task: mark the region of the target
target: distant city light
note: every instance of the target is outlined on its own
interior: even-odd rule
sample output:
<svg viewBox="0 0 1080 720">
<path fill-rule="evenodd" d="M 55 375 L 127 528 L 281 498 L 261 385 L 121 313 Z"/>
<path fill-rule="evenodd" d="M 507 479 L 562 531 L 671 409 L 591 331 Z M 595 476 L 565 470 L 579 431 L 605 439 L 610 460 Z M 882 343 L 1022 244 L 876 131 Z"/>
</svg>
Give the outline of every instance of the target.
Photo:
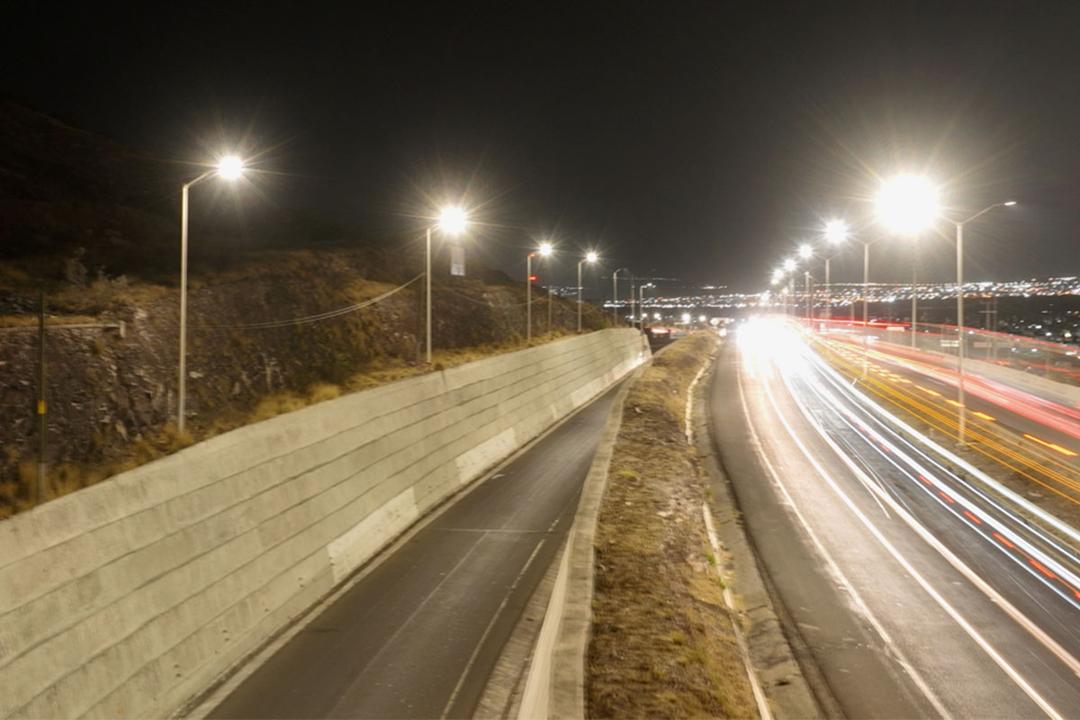
<svg viewBox="0 0 1080 720">
<path fill-rule="evenodd" d="M 462 234 L 465 230 L 467 226 L 468 220 L 466 211 L 459 206 L 448 206 L 441 211 L 439 217 L 437 225 L 439 230 L 449 235 L 454 236 Z"/>
<path fill-rule="evenodd" d="M 940 208 L 937 188 L 925 177 L 909 174 L 903 174 L 892 178 L 883 183 L 876 200 L 876 209 L 879 222 L 892 232 L 904 236 L 912 236 L 926 229 L 937 219 Z"/>
<path fill-rule="evenodd" d="M 227 155 L 219 159 L 217 166 L 217 174 L 221 177 L 228 180 L 235 180 L 242 176 L 245 168 L 244 163 L 237 155 Z"/>
<path fill-rule="evenodd" d="M 686 324 L 690 323 L 691 319 L 691 317 L 690 313 L 684 313 L 681 315 L 681 319 L 682 323 Z"/>
</svg>

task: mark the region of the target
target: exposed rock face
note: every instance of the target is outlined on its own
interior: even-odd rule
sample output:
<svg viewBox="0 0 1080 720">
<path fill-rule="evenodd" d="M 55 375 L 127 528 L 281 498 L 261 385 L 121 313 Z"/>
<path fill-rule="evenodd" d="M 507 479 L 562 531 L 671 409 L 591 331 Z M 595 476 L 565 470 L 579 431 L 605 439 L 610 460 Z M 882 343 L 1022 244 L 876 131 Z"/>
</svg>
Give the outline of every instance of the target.
<svg viewBox="0 0 1080 720">
<path fill-rule="evenodd" d="M 276 253 L 256 269 L 213 277 L 192 286 L 189 296 L 187 424 L 197 438 L 215 424 L 245 417 L 265 396 L 285 391 L 304 392 L 317 382 L 347 386 L 349 379 L 375 362 L 416 363 L 420 354 L 422 294 L 419 282 L 372 306 L 319 322 L 248 327 L 253 324 L 282 321 L 349 306 L 378 295 L 402 283 L 379 283 L 357 279 L 366 269 L 364 253 L 297 253 Z M 173 288 L 116 283 L 84 290 L 72 287 L 51 303 L 46 347 L 49 462 L 100 465 L 129 455 L 128 445 L 156 436 L 175 419 L 178 345 L 178 292 Z M 509 342 L 523 334 L 525 324 L 522 288 L 440 278 L 435 287 L 434 343 L 440 348 L 472 347 Z M 19 463 L 34 460 L 36 451 L 37 329 L 33 326 L 0 332 L 0 483 L 16 481 Z M 556 328 L 571 329 L 576 321 L 574 304 L 560 301 L 556 306 Z M 123 326 L 123 334 L 116 328 L 64 329 L 73 314 L 80 320 Z M 590 329 L 604 324 L 601 314 L 590 309 L 585 320 Z M 33 297 L 8 301 L 8 307 L 35 307 Z M 546 310 L 534 314 L 537 332 L 545 330 Z M 31 313 L 16 313 L 14 317 L 30 321 Z"/>
</svg>

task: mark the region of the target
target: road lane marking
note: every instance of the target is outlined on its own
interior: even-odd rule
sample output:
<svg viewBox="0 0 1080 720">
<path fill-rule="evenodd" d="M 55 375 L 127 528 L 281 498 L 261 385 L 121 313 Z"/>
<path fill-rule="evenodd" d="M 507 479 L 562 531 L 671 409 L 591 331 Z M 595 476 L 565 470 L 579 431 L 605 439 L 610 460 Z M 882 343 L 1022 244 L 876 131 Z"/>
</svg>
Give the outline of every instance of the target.
<svg viewBox="0 0 1080 720">
<path fill-rule="evenodd" d="M 748 644 L 736 617 L 736 611 L 729 584 L 724 582 L 723 597 L 729 612 L 728 615 L 752 690 L 759 714 L 760 720 L 774 720 L 766 696 L 762 688 L 750 657 Z M 723 580 L 719 565 L 721 551 L 712 516 L 708 503 L 704 502 L 701 507 L 708 537 L 716 562 L 714 568 L 718 576 Z"/>
<path fill-rule="evenodd" d="M 507 605 L 509 600 L 519 585 L 522 579 L 546 542 L 543 538 L 535 547 L 526 562 L 505 594 L 500 604 L 488 623 L 469 658 L 439 718 L 446 718 L 450 710 L 457 699 L 464 684 L 476 661 L 480 651 Z"/>
<path fill-rule="evenodd" d="M 1065 575 L 1070 580 L 1080 581 L 1073 573 L 1032 545 L 1021 536 L 1015 534 L 1001 526 L 1001 532 L 1011 536 L 1012 541 L 1020 548 L 1020 558 L 1007 553 L 1007 557 L 1068 602 L 1073 605 L 1074 586 L 1060 576 Z M 1058 573 L 1057 580 L 1068 589 L 1069 595 L 1063 595 L 1053 583 L 1049 583 L 1042 576 L 1030 571 L 1030 567 L 1026 561 L 1031 556 L 1039 556 L 1044 564 L 1051 567 Z M 890 457 L 884 458 L 904 475 L 911 476 L 910 467 L 918 473 L 927 472 L 918 461 L 897 447 L 891 447 L 892 451 L 907 464 L 902 466 Z M 931 457 L 917 448 L 901 436 L 897 435 L 901 442 L 909 446 L 911 450 L 928 462 L 939 467 L 945 474 L 967 489 L 973 491 L 986 502 L 987 498 Z M 868 428 L 845 406 L 842 410 L 842 417 L 846 417 L 856 424 L 876 442 L 887 444 L 882 435 Z M 812 390 L 826 406 L 836 406 L 840 401 L 829 392 L 811 386 Z M 825 378 L 839 390 L 843 390 L 842 386 L 826 374 Z M 982 519 L 995 527 L 995 520 L 990 516 L 983 514 Z M 1026 523 L 1022 523 L 1024 527 L 1034 531 L 1039 536 L 1038 528 L 1033 528 Z M 959 519 L 960 514 L 950 506 L 949 511 Z M 983 513 L 977 504 L 971 507 L 978 513 Z M 944 490 L 939 482 L 935 482 L 939 490 Z M 1016 520 L 1009 512 L 1003 511 L 1009 517 Z M 1002 509 L 994 503 L 988 501 L 990 505 Z M 895 434 L 895 430 L 885 430 Z M 1073 557 L 1067 551 L 1066 556 Z M 1051 542 L 1054 547 L 1058 547 L 1055 543 Z"/>
<path fill-rule="evenodd" d="M 809 452 L 781 412 L 771 389 L 766 384 L 765 391 L 787 433 L 838 497 L 852 512 L 883 547 L 923 589 L 1013 681 L 1025 694 L 1049 716 L 1058 720 L 1063 718 L 1021 674 L 917 571 L 843 491 Z M 1077 662 L 1040 628 L 1015 608 L 939 541 L 886 493 L 883 497 L 893 508 L 899 517 L 955 568 L 1045 647 L 1058 657 L 1075 674 L 1079 676 Z M 831 447 L 839 458 L 857 476 L 865 473 L 837 447 L 834 441 L 819 429 L 808 416 L 801 403 L 795 398 L 796 404 L 821 438 Z"/>
<path fill-rule="evenodd" d="M 1051 442 L 1046 441 L 1027 433 L 1024 433 L 1023 437 L 1053 450 L 1070 457 L 1076 457 L 1078 453 L 1064 447 Z"/>
<path fill-rule="evenodd" d="M 878 635 L 892 659 L 900 666 L 938 714 L 944 720 L 952 717 L 941 701 L 900 649 L 829 553 L 796 504 L 767 455 L 755 428 L 750 414 L 742 384 L 742 363 L 738 363 L 739 378 L 738 384 L 740 399 L 750 432 L 751 442 L 774 484 L 783 495 L 785 504 L 797 520 L 823 561 L 826 570 L 836 584 L 843 589 L 855 609 Z"/>
</svg>

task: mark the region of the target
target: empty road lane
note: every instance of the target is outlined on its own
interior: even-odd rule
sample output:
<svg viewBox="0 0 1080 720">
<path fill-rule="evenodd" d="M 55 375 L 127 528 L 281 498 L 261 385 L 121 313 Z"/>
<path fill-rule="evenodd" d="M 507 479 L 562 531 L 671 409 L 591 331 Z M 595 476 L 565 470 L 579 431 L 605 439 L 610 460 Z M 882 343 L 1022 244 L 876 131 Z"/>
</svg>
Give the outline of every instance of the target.
<svg viewBox="0 0 1080 720">
<path fill-rule="evenodd" d="M 617 389 L 611 389 L 436 517 L 322 611 L 229 694 L 209 715 L 218 718 L 404 718 L 471 717 L 494 665 L 530 597 L 558 550 L 572 521 L 580 491 Z"/>
</svg>

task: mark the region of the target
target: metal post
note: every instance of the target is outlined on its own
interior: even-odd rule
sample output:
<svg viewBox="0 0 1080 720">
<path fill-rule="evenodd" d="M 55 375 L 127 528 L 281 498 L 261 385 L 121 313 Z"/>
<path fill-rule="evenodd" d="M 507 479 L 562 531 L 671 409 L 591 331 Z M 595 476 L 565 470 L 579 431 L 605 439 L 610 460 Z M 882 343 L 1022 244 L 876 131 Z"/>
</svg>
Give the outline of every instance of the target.
<svg viewBox="0 0 1080 720">
<path fill-rule="evenodd" d="M 918 296 L 917 273 L 917 264 L 918 258 L 917 247 L 917 243 L 913 243 L 912 289 L 911 308 L 911 347 L 916 348 L 916 336 L 918 323 L 917 318 Z"/>
<path fill-rule="evenodd" d="M 178 433 L 183 433 L 185 428 L 186 382 L 186 336 L 187 292 L 188 240 L 188 225 L 189 191 L 190 183 L 185 183 L 182 187 L 181 232 L 181 267 L 180 290 L 179 345 L 178 409 L 177 422 Z"/>
<path fill-rule="evenodd" d="M 630 282 L 630 294 L 629 298 L 630 302 L 630 313 L 631 327 L 634 323 L 635 309 L 635 297 L 637 286 L 635 276 L 631 275 Z"/>
<path fill-rule="evenodd" d="M 648 284 L 644 284 L 639 287 L 639 327 L 641 332 L 644 332 L 645 328 L 644 307 L 644 292 Z"/>
<path fill-rule="evenodd" d="M 527 271 L 526 275 L 527 285 L 527 344 L 531 344 L 532 329 L 531 316 L 531 289 L 532 279 L 531 266 L 532 254 L 530 253 L 527 257 Z"/>
<path fill-rule="evenodd" d="M 45 293 L 43 289 L 40 294 L 39 313 L 39 376 L 37 405 L 36 409 L 39 420 L 39 453 L 38 458 L 36 495 L 35 502 L 39 504 L 45 502 L 46 478 L 47 417 L 46 410 L 46 363 L 45 346 L 46 342 L 45 319 Z"/>
<path fill-rule="evenodd" d="M 613 273 L 612 277 L 613 283 L 613 320 L 617 327 L 618 323 L 618 312 L 617 303 L 618 299 L 617 288 L 617 280 L 620 269 L 616 269 Z"/>
<path fill-rule="evenodd" d="M 577 332 L 582 333 L 582 265 L 585 260 L 579 260 L 577 267 Z"/>
<path fill-rule="evenodd" d="M 547 332 L 550 336 L 552 332 L 553 310 L 553 302 L 552 285 L 553 273 L 552 264 L 553 260 L 550 255 L 546 262 L 545 266 L 549 276 L 548 284 L 546 286 L 548 298 Z"/>
<path fill-rule="evenodd" d="M 963 264 L 963 223 L 956 223 L 957 272 L 957 323 L 958 357 L 957 369 L 958 373 L 958 441 L 961 445 L 965 442 L 966 420 L 965 385 L 964 360 L 965 356 L 964 317 Z"/>
<path fill-rule="evenodd" d="M 432 365 L 432 289 L 431 266 L 431 242 L 432 228 L 428 227 L 426 231 L 425 287 L 425 328 L 426 364 Z"/>
<path fill-rule="evenodd" d="M 809 324 L 812 320 L 812 306 L 810 288 L 811 277 L 808 270 L 804 272 L 804 284 L 805 286 L 804 291 L 806 298 L 806 317 Z"/>
<path fill-rule="evenodd" d="M 830 258 L 825 258 L 825 290 L 824 294 L 825 298 L 825 310 L 824 310 L 826 321 L 831 321 L 831 296 L 830 292 L 831 288 L 830 282 Z"/>
<path fill-rule="evenodd" d="M 863 302 L 863 374 L 865 377 L 867 370 L 868 336 L 868 284 L 869 262 L 869 249 L 870 245 L 867 241 L 864 245 Z"/>
</svg>

